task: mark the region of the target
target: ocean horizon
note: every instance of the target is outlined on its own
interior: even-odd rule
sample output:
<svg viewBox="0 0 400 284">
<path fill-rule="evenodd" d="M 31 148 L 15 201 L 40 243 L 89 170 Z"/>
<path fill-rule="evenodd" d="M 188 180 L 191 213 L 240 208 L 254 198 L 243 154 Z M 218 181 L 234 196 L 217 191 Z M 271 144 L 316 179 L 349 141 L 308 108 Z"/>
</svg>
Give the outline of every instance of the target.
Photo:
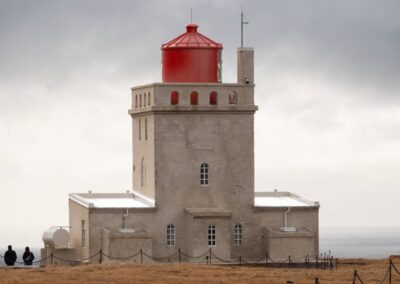
<svg viewBox="0 0 400 284">
<path fill-rule="evenodd" d="M 379 259 L 387 258 L 391 255 L 400 255 L 400 227 L 322 227 L 320 230 L 320 253 L 328 253 L 336 258 L 356 258 Z M 24 247 L 14 247 L 18 257 L 17 261 L 22 262 L 22 255 L 24 251 Z M 36 247 L 30 247 L 35 256 L 35 260 L 40 260 L 40 248 Z M 0 248 L 0 255 L 3 256 L 8 244 L 3 244 Z M 1 256 L 0 259 L 0 266 L 4 266 L 4 260 Z M 23 266 L 23 264 L 19 264 L 16 266 Z"/>
<path fill-rule="evenodd" d="M 400 255 L 400 227 L 322 227 L 320 230 L 320 252 L 330 252 L 336 258 L 357 258 L 380 259 L 389 257 L 391 255 Z"/>
</svg>

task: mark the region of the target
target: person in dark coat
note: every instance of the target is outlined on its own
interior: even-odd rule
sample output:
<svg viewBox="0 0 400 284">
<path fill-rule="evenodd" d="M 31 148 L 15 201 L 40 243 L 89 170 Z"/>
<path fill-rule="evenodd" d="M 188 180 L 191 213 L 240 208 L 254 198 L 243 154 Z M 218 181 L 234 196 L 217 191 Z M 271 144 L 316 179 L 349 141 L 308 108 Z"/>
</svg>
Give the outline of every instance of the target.
<svg viewBox="0 0 400 284">
<path fill-rule="evenodd" d="M 26 246 L 25 251 L 23 255 L 23 260 L 25 265 L 32 265 L 33 260 L 35 259 L 34 255 L 30 250 L 28 246 L 27 248 Z"/>
<path fill-rule="evenodd" d="M 11 245 L 9 245 L 7 250 L 4 255 L 4 259 L 7 266 L 14 266 L 15 263 L 17 258 L 16 252 L 13 250 Z"/>
</svg>

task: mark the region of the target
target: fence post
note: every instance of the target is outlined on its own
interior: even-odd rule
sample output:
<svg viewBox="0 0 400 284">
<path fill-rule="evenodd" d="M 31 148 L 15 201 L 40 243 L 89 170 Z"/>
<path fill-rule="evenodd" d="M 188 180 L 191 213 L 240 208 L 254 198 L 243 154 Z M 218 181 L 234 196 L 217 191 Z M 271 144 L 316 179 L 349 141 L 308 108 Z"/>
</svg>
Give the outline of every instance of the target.
<svg viewBox="0 0 400 284">
<path fill-rule="evenodd" d="M 240 255 L 239 257 L 239 265 L 241 265 L 242 261 L 242 257 Z"/>
<path fill-rule="evenodd" d="M 143 253 L 142 249 L 140 249 L 140 253 L 141 263 L 143 263 Z"/>
<path fill-rule="evenodd" d="M 316 266 L 317 270 L 319 266 L 319 257 L 317 253 L 316 255 Z"/>
<path fill-rule="evenodd" d="M 53 264 L 53 253 L 51 253 L 51 258 L 50 256 L 51 262 L 49 263 Z"/>
<path fill-rule="evenodd" d="M 266 267 L 268 265 L 268 261 L 269 255 L 268 257 L 268 252 L 267 250 L 265 255 L 266 257 L 266 265 L 265 263 Z"/>
<path fill-rule="evenodd" d="M 179 248 L 178 250 L 179 262 L 180 264 L 181 262 L 181 249 Z"/>
<path fill-rule="evenodd" d="M 390 256 L 389 258 L 389 284 L 393 283 L 392 282 L 392 260 Z"/>
<path fill-rule="evenodd" d="M 207 266 L 209 263 L 209 256 L 206 256 Z"/>
<path fill-rule="evenodd" d="M 357 271 L 358 270 L 354 270 L 353 279 L 352 284 L 355 284 L 356 283 Z"/>
<path fill-rule="evenodd" d="M 289 254 L 288 261 L 289 266 L 291 266 L 291 258 Z"/>
<path fill-rule="evenodd" d="M 100 254 L 99 258 L 99 262 L 101 265 L 102 261 L 102 249 L 100 249 L 99 254 Z"/>
<path fill-rule="evenodd" d="M 315 284 L 320 284 L 318 277 L 316 278 L 315 279 Z"/>
<path fill-rule="evenodd" d="M 212 250 L 210 247 L 209 252 L 209 264 L 211 264 Z"/>
</svg>

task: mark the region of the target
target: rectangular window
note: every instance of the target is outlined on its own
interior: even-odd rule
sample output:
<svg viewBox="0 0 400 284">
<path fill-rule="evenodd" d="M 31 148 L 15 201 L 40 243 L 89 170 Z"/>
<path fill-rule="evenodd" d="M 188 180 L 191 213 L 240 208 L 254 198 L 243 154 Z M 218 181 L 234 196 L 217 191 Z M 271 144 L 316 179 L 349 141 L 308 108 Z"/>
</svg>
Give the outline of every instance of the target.
<svg viewBox="0 0 400 284">
<path fill-rule="evenodd" d="M 211 247 L 216 246 L 216 230 L 215 225 L 210 225 L 208 228 L 208 246 Z"/>
<path fill-rule="evenodd" d="M 200 170 L 200 185 L 204 185 L 204 186 L 208 185 L 209 173 L 208 164 L 205 163 L 201 165 Z"/>
<path fill-rule="evenodd" d="M 175 246 L 175 226 L 171 224 L 167 226 L 167 246 Z"/>
<path fill-rule="evenodd" d="M 86 222 L 87 221 L 83 220 L 81 222 L 81 243 L 82 247 L 85 247 L 86 245 Z"/>
<path fill-rule="evenodd" d="M 242 225 L 238 224 L 237 223 L 234 227 L 234 246 L 240 246 L 242 242 Z"/>
</svg>

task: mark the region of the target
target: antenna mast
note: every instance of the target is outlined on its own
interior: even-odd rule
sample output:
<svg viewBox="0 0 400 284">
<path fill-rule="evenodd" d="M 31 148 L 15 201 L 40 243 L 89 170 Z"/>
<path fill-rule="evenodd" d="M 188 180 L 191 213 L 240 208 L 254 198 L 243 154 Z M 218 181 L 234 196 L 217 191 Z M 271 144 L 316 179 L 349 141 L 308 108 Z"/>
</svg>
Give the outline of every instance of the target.
<svg viewBox="0 0 400 284">
<path fill-rule="evenodd" d="M 241 48 L 243 48 L 243 27 L 245 24 L 249 24 L 249 21 L 244 21 L 244 19 L 243 6 L 241 9 Z"/>
</svg>

